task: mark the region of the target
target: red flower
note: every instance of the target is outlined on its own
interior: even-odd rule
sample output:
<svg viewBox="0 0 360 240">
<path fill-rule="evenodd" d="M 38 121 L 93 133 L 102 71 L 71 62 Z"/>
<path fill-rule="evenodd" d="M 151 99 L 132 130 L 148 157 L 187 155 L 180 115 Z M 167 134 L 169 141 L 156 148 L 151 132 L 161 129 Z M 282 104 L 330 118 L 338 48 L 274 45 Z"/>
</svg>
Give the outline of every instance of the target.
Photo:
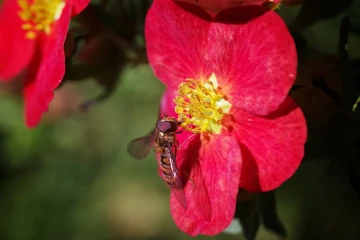
<svg viewBox="0 0 360 240">
<path fill-rule="evenodd" d="M 186 180 L 184 189 L 188 203 L 187 209 L 183 209 L 172 194 L 170 204 L 171 212 L 175 222 L 180 229 L 193 236 L 200 234 L 211 235 L 218 234 L 229 225 L 234 215 L 237 194 L 239 187 L 251 191 L 267 191 L 276 188 L 293 175 L 303 157 L 306 138 L 306 124 L 301 110 L 287 94 L 296 77 L 297 58 L 294 42 L 283 21 L 276 13 L 257 6 L 249 6 L 226 9 L 213 18 L 201 8 L 187 3 L 178 3 L 168 0 L 155 0 L 146 17 L 145 34 L 149 61 L 156 75 L 167 87 L 162 100 L 161 111 L 174 116 L 179 115 L 179 119 L 185 121 L 182 125 L 188 132 L 179 135 L 178 139 L 181 145 L 193 132 L 199 133 L 185 142 L 178 151 L 177 162 L 178 168 L 188 173 L 194 184 Z"/>
<path fill-rule="evenodd" d="M 60 83 L 63 77 L 65 69 L 64 50 L 64 43 L 69 26 L 70 18 L 80 12 L 89 2 L 89 0 L 56 0 L 52 1 L 36 0 L 5 0 L 0 10 L 0 57 L 0 79 L 5 80 L 10 80 L 20 73 L 24 71 L 24 86 L 23 91 L 24 95 L 26 123 L 27 127 L 34 127 L 40 122 L 42 113 L 47 111 L 49 103 L 53 97 L 53 91 Z"/>
</svg>

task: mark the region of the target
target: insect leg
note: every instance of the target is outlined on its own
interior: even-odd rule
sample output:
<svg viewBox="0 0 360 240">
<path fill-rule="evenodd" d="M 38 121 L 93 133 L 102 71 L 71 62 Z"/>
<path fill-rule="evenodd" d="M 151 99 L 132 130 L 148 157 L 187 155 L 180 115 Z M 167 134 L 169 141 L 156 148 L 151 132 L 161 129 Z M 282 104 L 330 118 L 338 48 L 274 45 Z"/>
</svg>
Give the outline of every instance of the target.
<svg viewBox="0 0 360 240">
<path fill-rule="evenodd" d="M 186 171 L 178 169 L 177 171 L 180 171 L 191 181 L 194 188 L 195 190 L 196 188 L 196 187 L 192 178 L 188 175 Z"/>
</svg>

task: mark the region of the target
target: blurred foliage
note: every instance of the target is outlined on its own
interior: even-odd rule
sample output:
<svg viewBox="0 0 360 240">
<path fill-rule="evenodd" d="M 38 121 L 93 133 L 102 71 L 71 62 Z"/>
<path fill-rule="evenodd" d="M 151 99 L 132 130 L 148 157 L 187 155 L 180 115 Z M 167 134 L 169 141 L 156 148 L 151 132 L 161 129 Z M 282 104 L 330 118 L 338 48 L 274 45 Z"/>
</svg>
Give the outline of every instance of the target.
<svg viewBox="0 0 360 240">
<path fill-rule="evenodd" d="M 31 130 L 24 128 L 21 104 L 17 83 L 0 86 L 0 239 L 9 240 L 53 239 L 98 240 L 137 239 L 192 239 L 174 226 L 169 211 L 169 191 L 157 174 L 157 165 L 153 153 L 142 161 L 131 160 L 126 151 L 128 142 L 134 138 L 146 135 L 153 127 L 157 119 L 159 102 L 164 87 L 155 77 L 146 62 L 143 33 L 145 12 L 152 1 L 138 0 L 97 0 L 72 25 L 73 40 L 67 60 L 67 74 L 40 126 Z M 318 239 L 351 240 L 360 239 L 360 194 L 359 109 L 352 113 L 351 108 L 360 92 L 360 0 L 339 1 L 309 0 L 301 7 L 281 6 L 279 13 L 287 22 L 297 45 L 299 59 L 298 78 L 291 94 L 302 92 L 297 100 L 307 116 L 309 135 L 304 162 L 296 174 L 274 192 L 264 193 L 239 204 L 237 214 L 243 224 L 246 239 L 278 239 L 285 234 L 284 226 L 289 240 Z M 243 236 L 221 234 L 213 237 L 198 236 L 197 239 L 245 239 Z M 349 36 L 345 39 L 340 27 L 346 16 L 351 20 L 348 28 Z M 85 110 L 80 108 L 81 104 L 90 102 Z"/>
</svg>

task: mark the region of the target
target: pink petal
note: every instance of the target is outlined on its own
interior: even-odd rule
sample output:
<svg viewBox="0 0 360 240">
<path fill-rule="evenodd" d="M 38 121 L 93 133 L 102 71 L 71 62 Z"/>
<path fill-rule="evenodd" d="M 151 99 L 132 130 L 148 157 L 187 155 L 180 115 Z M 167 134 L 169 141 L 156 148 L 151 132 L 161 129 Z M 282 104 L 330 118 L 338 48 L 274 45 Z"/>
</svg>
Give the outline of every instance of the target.
<svg viewBox="0 0 360 240">
<path fill-rule="evenodd" d="M 167 115 L 176 117 L 178 116 L 175 111 L 175 104 L 173 100 L 177 95 L 178 94 L 177 89 L 174 89 L 168 88 L 164 91 L 160 104 L 160 117 L 164 116 L 164 114 L 168 114 Z"/>
<path fill-rule="evenodd" d="M 201 57 L 205 54 L 204 45 L 207 41 L 207 33 L 210 26 L 211 16 L 207 14 L 204 10 L 191 4 L 183 3 L 177 4 L 169 0 L 155 0 L 148 12 L 145 24 L 145 35 L 148 59 L 156 75 L 163 83 L 172 88 L 177 88 L 179 84 L 187 78 L 195 78 L 199 79 L 203 77 L 212 74 L 207 70 Z"/>
<path fill-rule="evenodd" d="M 26 78 L 26 84 L 24 88 L 25 113 L 26 119 L 26 125 L 29 127 L 34 127 L 40 122 L 42 114 L 48 110 L 48 106 L 53 98 L 53 90 L 55 90 L 61 82 L 65 72 L 65 67 L 64 44 L 67 32 L 69 27 L 71 6 L 67 4 L 64 9 L 63 12 L 54 29 L 55 32 L 50 36 L 44 35 L 40 36 L 42 37 L 38 42 L 37 51 L 29 66 Z"/>
<path fill-rule="evenodd" d="M 214 135 L 208 140 L 200 140 L 199 134 L 178 151 L 177 160 L 181 170 L 189 174 L 194 184 L 188 180 L 185 187 L 185 192 L 188 206 L 186 210 L 181 206 L 173 194 L 171 196 L 170 206 L 172 215 L 176 225 L 183 231 L 192 236 L 200 234 L 209 235 L 214 235 L 219 233 L 225 229 L 231 222 L 234 216 L 241 169 L 241 155 L 238 143 L 235 139 L 229 136 Z"/>
<path fill-rule="evenodd" d="M 219 86 L 223 87 L 223 91 L 227 96 L 232 105 L 257 115 L 266 115 L 277 109 L 279 105 L 283 102 L 295 80 L 297 64 L 297 59 L 295 46 L 292 38 L 283 20 L 273 11 L 269 11 L 265 12 L 264 8 L 252 6 L 228 9 L 218 14 L 215 21 L 222 23 L 212 23 L 208 36 L 209 42 L 207 51 L 209 55 L 206 64 L 212 64 L 213 71 L 218 78 Z"/>
<path fill-rule="evenodd" d="M 28 64 L 32 56 L 34 50 L 34 46 L 36 39 L 31 40 L 24 37 L 26 33 L 22 28 L 23 23 L 18 14 L 20 10 L 17 1 L 13 0 L 5 0 L 0 7 L 0 57 L 0 80 L 10 80 L 20 73 Z"/>
<path fill-rule="evenodd" d="M 238 108 L 232 108 L 231 111 L 235 121 L 231 126 L 233 130 L 227 134 L 234 135 L 239 142 L 242 154 L 243 163 L 241 177 L 239 186 L 249 191 L 268 191 L 277 188 L 285 181 L 292 176 L 298 167 L 304 155 L 304 146 L 307 136 L 307 131 L 305 119 L 301 110 L 289 96 L 277 111 L 266 117 L 261 117 L 250 114 Z"/>
<path fill-rule="evenodd" d="M 219 13 L 212 23 L 209 15 L 193 5 L 184 3 L 180 5 L 187 9 L 185 10 L 172 1 L 162 0 L 155 0 L 147 16 L 145 31 L 149 61 L 157 77 L 170 88 L 175 88 L 187 78 L 193 78 L 202 81 L 210 77 L 211 73 L 215 73 L 218 79 L 219 85 L 233 105 L 257 115 L 265 115 L 276 110 L 285 98 L 295 79 L 297 60 L 294 42 L 284 22 L 276 13 L 257 6 L 250 6 L 228 9 Z"/>
<path fill-rule="evenodd" d="M 199 135 L 194 136 L 189 132 L 184 132 L 181 134 L 177 134 L 177 138 L 181 146 L 178 152 L 177 160 L 177 164 L 181 170 L 189 174 L 195 185 L 195 190 L 191 181 L 187 181 L 185 188 L 188 206 L 187 210 L 183 209 L 174 196 L 171 197 L 171 211 L 175 222 L 180 229 L 190 235 L 195 236 L 199 234 L 214 235 L 219 233 L 230 224 L 234 214 L 236 197 L 240 176 L 238 175 L 241 170 L 241 156 L 239 147 L 237 141 L 231 137 L 217 135 L 213 135 L 209 143 L 201 145 Z M 174 104 L 172 100 L 177 91 L 168 88 L 163 95 L 161 102 L 160 112 L 161 116 L 165 113 L 171 116 L 178 116 L 174 111 Z M 220 180 L 227 181 L 228 189 L 222 189 L 219 184 Z M 228 198 L 228 202 L 223 200 Z"/>
<path fill-rule="evenodd" d="M 72 13 L 71 15 L 72 17 L 78 14 L 84 10 L 86 8 L 90 2 L 90 0 L 71 0 L 72 4 Z M 69 0 L 68 2 L 70 2 Z"/>
</svg>

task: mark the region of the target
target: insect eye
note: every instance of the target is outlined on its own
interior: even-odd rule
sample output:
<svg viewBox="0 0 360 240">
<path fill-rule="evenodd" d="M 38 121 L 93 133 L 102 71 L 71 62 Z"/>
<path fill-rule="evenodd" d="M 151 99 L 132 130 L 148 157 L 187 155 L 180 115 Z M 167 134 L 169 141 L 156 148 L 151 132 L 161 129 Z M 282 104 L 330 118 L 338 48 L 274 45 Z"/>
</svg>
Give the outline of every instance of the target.
<svg viewBox="0 0 360 240">
<path fill-rule="evenodd" d="M 168 121 L 162 121 L 157 123 L 157 128 L 159 131 L 163 133 L 176 132 L 177 128 L 178 128 L 178 124 L 176 122 Z"/>
</svg>

